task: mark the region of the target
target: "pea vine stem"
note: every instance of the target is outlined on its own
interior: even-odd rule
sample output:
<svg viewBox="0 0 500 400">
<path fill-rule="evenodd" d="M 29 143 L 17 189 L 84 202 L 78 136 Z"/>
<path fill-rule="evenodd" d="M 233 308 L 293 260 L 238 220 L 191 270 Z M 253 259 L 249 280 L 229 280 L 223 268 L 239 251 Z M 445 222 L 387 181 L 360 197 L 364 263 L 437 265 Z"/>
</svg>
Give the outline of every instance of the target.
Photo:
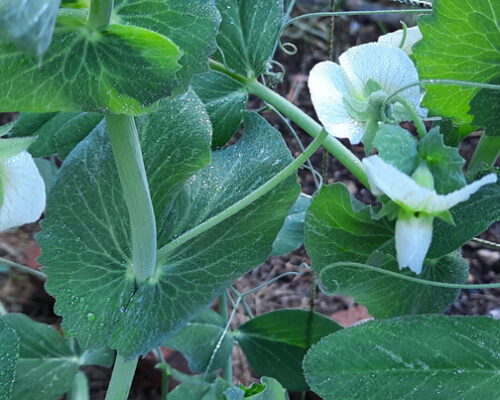
<svg viewBox="0 0 500 400">
<path fill-rule="evenodd" d="M 144 165 L 138 134 L 133 117 L 129 116 L 107 114 L 106 122 L 116 164 L 130 219 L 131 236 L 133 259 L 133 271 L 139 285 L 154 274 L 156 262 L 157 239 L 156 222 Z"/>
<path fill-rule="evenodd" d="M 267 181 L 257 189 L 230 206 L 230 207 L 208 219 L 199 225 L 183 234 L 163 247 L 158 252 L 158 256 L 159 264 L 162 264 L 170 252 L 182 244 L 194 238 L 225 220 L 234 215 L 270 191 L 282 182 L 301 166 L 321 145 L 327 136 L 326 131 L 322 130 L 311 144 L 306 148 L 304 152 L 277 174 Z"/>
<path fill-rule="evenodd" d="M 500 136 L 487 136 L 485 132 L 484 132 L 481 137 L 477 146 L 474 153 L 469 166 L 469 171 L 473 171 L 477 166 L 484 163 L 486 167 L 493 167 L 500 153 Z"/>
<path fill-rule="evenodd" d="M 210 65 L 212 69 L 226 74 L 241 83 L 249 93 L 257 96 L 287 117 L 311 136 L 317 138 L 323 131 L 323 127 L 299 108 L 287 100 L 254 79 L 250 79 L 246 78 L 227 70 L 224 65 L 214 60 L 210 60 Z M 360 160 L 335 137 L 328 135 L 324 140 L 322 145 L 348 169 L 365 187 L 369 188 L 367 176 Z"/>
<path fill-rule="evenodd" d="M 118 352 L 114 365 L 110 384 L 106 396 L 106 400 L 126 400 L 128 396 L 137 364 L 138 358 L 131 360 L 125 360 Z"/>
<path fill-rule="evenodd" d="M 114 0 L 92 0 L 90 7 L 88 18 L 88 24 L 90 28 L 96 30 L 100 30 L 106 27 L 109 23 L 114 4 Z"/>
</svg>

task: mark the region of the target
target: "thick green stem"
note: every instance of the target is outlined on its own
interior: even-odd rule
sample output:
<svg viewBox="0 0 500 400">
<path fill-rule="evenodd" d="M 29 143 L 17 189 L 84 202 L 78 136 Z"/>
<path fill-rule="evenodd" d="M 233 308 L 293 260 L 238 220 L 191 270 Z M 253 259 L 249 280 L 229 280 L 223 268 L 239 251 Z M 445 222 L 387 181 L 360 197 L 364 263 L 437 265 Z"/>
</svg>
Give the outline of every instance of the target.
<svg viewBox="0 0 500 400">
<path fill-rule="evenodd" d="M 127 361 L 119 354 L 117 354 L 110 383 L 108 389 L 106 396 L 106 400 L 127 400 L 133 378 L 137 364 L 139 358 Z"/>
<path fill-rule="evenodd" d="M 106 121 L 109 134 L 122 188 L 129 213 L 130 221 L 133 261 L 133 269 L 137 282 L 141 284 L 154 274 L 156 262 L 157 240 L 156 223 L 138 135 L 133 117 L 122 115 L 107 114 Z"/>
<path fill-rule="evenodd" d="M 322 131 L 323 127 L 300 109 L 287 100 L 258 82 L 254 80 L 245 84 L 245 86 L 250 93 L 259 97 L 265 102 L 270 104 L 282 113 L 289 118 L 306 132 L 313 137 L 317 137 Z M 347 168 L 364 186 L 369 187 L 367 176 L 359 159 L 338 140 L 330 135 L 323 141 L 323 146 Z"/>
<path fill-rule="evenodd" d="M 68 400 L 89 400 L 89 388 L 88 381 L 85 374 L 81 371 L 79 371 L 73 380 L 73 384 L 71 389 L 68 395 Z"/>
<path fill-rule="evenodd" d="M 472 171 L 474 168 L 483 163 L 490 167 L 494 165 L 500 153 L 500 136 L 488 136 L 484 133 L 483 133 L 476 148 L 470 163 L 469 167 L 469 171 Z"/>
<path fill-rule="evenodd" d="M 257 96 L 275 108 L 291 120 L 300 127 L 307 133 L 313 137 L 319 136 L 323 130 L 322 126 L 300 109 L 281 96 L 266 87 L 255 80 L 245 78 L 229 71 L 221 64 L 210 59 L 210 65 L 212 69 L 224 73 L 243 84 L 249 93 Z M 345 166 L 365 187 L 369 188 L 368 180 L 361 161 L 337 139 L 330 135 L 323 141 L 323 146 Z"/>
<path fill-rule="evenodd" d="M 306 149 L 302 154 L 276 175 L 267 181 L 260 187 L 218 214 L 217 214 L 183 234 L 163 247 L 158 252 L 158 258 L 161 264 L 171 251 L 186 242 L 194 238 L 225 220 L 251 204 L 274 188 L 294 172 L 320 147 L 328 134 L 323 130 Z"/>
<path fill-rule="evenodd" d="M 113 8 L 114 4 L 114 0 L 92 0 L 88 17 L 88 24 L 90 28 L 96 30 L 100 30 L 108 26 Z"/>
<path fill-rule="evenodd" d="M 423 139 L 427 133 L 425 125 L 412 104 L 409 103 L 405 98 L 401 96 L 397 96 L 397 101 L 401 103 L 407 110 L 410 114 L 413 121 L 417 129 L 417 132 L 420 139 Z"/>
<path fill-rule="evenodd" d="M 228 309 L 227 294 L 225 293 L 219 296 L 218 312 L 225 321 L 229 320 L 228 319 Z M 228 359 L 226 364 L 223 369 L 222 374 L 223 378 L 230 383 L 232 383 L 232 355 Z"/>
</svg>

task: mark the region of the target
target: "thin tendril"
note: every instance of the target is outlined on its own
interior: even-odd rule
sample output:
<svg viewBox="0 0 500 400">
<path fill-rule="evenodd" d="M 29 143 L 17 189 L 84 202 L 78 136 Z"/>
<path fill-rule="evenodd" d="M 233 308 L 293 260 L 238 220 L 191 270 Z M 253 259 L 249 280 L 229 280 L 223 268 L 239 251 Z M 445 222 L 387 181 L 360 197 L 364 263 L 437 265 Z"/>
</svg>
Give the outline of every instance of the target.
<svg viewBox="0 0 500 400">
<path fill-rule="evenodd" d="M 20 264 L 2 257 L 0 257 L 0 265 L 2 265 L 2 264 L 7 266 L 32 275 L 35 276 L 40 279 L 46 280 L 47 278 L 46 274 L 42 272 Z"/>
<path fill-rule="evenodd" d="M 284 66 L 279 62 L 275 60 L 268 60 L 266 64 L 266 68 L 264 73 L 265 75 L 270 77 L 272 81 L 271 85 L 272 84 L 277 84 L 282 82 L 286 73 L 286 70 Z M 278 69 L 278 71 L 273 71 L 275 65 Z"/>
<path fill-rule="evenodd" d="M 212 353 L 204 373 L 203 377 L 206 378 L 207 375 L 214 360 L 217 353 L 218 352 L 227 333 L 229 331 L 230 325 L 235 315 L 242 298 L 238 296 L 235 306 L 232 311 L 230 317 L 227 322 L 223 332 L 222 333 Z"/>
<path fill-rule="evenodd" d="M 390 102 L 398 95 L 402 92 L 408 89 L 413 87 L 418 86 L 422 87 L 426 85 L 443 85 L 460 86 L 465 87 L 486 89 L 495 90 L 500 90 L 500 85 L 496 84 L 491 84 L 476 82 L 468 81 L 464 81 L 449 79 L 427 79 L 425 80 L 421 80 L 403 87 L 397 90 L 388 96 L 382 105 L 382 109 L 385 109 Z"/>
<path fill-rule="evenodd" d="M 500 250 L 500 244 L 495 242 L 490 241 L 479 238 L 474 238 L 470 240 L 496 250 Z"/>
<path fill-rule="evenodd" d="M 300 139 L 297 133 L 287 118 L 286 118 L 275 108 L 267 104 L 267 107 L 275 113 L 283 122 L 287 127 L 294 137 L 298 144 L 302 152 L 304 152 L 305 148 Z M 318 192 L 321 188 L 323 180 L 319 181 L 314 173 L 314 169 L 309 158 L 306 162 L 308 168 L 312 173 L 313 178 L 315 185 L 315 192 Z"/>
<path fill-rule="evenodd" d="M 411 14 L 415 13 L 420 14 L 425 13 L 432 12 L 432 10 L 426 10 L 404 9 L 402 10 L 391 10 L 369 11 L 350 11 L 328 12 L 309 13 L 291 19 L 282 26 L 279 35 L 278 45 L 283 52 L 288 55 L 293 55 L 297 53 L 297 46 L 289 42 L 283 43 L 281 38 L 285 30 L 289 25 L 293 24 L 298 21 L 306 18 L 315 17 L 325 17 L 348 16 L 378 15 L 391 14 Z M 290 50 L 286 48 L 288 46 Z"/>
<path fill-rule="evenodd" d="M 391 276 L 396 278 L 413 282 L 419 284 L 430 286 L 454 289 L 487 289 L 500 288 L 500 283 L 488 284 L 457 284 L 444 282 L 440 282 L 422 279 L 409 276 L 377 267 L 365 264 L 353 262 L 337 262 L 324 267 L 319 274 L 320 290 L 327 295 L 335 295 L 339 285 L 337 281 L 334 281 L 337 287 L 333 292 L 326 289 L 326 286 L 323 281 L 323 277 L 326 272 L 337 267 L 355 267 Z"/>
<path fill-rule="evenodd" d="M 401 3 L 399 4 L 403 4 L 421 7 L 429 9 L 432 9 L 433 7 L 433 3 L 428 1 L 420 0 L 392 0 L 390 1 Z"/>
<path fill-rule="evenodd" d="M 401 21 L 403 32 L 402 40 L 401 41 L 399 47 L 400 48 L 402 49 L 404 47 L 407 37 L 407 26 L 405 22 Z"/>
</svg>

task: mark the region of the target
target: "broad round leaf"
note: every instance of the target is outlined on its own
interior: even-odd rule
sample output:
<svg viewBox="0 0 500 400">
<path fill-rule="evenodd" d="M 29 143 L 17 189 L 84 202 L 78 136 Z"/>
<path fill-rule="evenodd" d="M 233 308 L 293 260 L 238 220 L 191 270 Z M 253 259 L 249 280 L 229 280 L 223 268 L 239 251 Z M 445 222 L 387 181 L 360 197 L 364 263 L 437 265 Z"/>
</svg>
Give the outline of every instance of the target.
<svg viewBox="0 0 500 400">
<path fill-rule="evenodd" d="M 335 322 L 317 313 L 294 309 L 287 309 L 272 312 L 258 316 L 243 324 L 235 331 L 234 335 L 253 369 L 260 375 L 270 376 L 278 380 L 286 389 L 296 391 L 308 391 L 308 386 L 303 375 L 302 366 L 302 361 L 308 349 L 323 337 L 343 328 Z"/>
<path fill-rule="evenodd" d="M 496 400 L 500 391 L 498 372 L 500 368 L 500 321 L 479 317 L 449 317 L 437 315 L 403 317 L 385 321 L 374 321 L 340 331 L 325 338 L 310 350 L 304 361 L 304 370 L 311 389 L 327 400 L 357 398 L 367 400 L 392 399 L 411 400 L 443 399 L 480 400 Z"/>
<path fill-rule="evenodd" d="M 11 400 L 11 396 L 15 375 L 17 361 L 19 354 L 19 338 L 14 330 L 11 328 L 0 319 L 0 396 L 0 400 Z"/>
<path fill-rule="evenodd" d="M 418 25 L 423 35 L 423 39 L 414 46 L 413 50 L 417 63 L 417 67 L 421 79 L 451 79 L 485 83 L 489 82 L 500 75 L 500 51 L 498 47 L 500 40 L 500 8 L 495 0 L 464 0 L 460 1 L 450 0 L 440 0 L 434 2 L 432 15 L 419 17 Z M 479 88 L 467 88 L 450 85 L 427 85 L 423 104 L 434 115 L 451 118 L 458 123 L 471 123 L 474 117 L 468 113 L 470 107 L 469 103 L 478 92 Z"/>
<path fill-rule="evenodd" d="M 175 73 L 181 67 L 178 63 L 181 53 L 179 49 L 170 39 L 155 32 L 143 28 L 113 24 L 101 32 L 91 32 L 86 26 L 86 12 L 79 10 L 73 10 L 63 14 L 58 18 L 51 46 L 42 59 L 27 56 L 12 45 L 0 44 L 0 71 L 2 78 L 0 82 L 0 107 L 6 111 L 51 112 L 56 111 L 91 111 L 139 114 L 156 101 L 169 95 L 178 82 Z"/>
</svg>

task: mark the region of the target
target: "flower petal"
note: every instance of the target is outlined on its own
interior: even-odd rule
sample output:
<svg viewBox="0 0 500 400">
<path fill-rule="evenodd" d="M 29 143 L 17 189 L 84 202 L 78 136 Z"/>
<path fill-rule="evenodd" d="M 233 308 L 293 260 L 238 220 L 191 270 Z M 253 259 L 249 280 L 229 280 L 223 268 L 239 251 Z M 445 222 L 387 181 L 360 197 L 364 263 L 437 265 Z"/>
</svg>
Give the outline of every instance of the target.
<svg viewBox="0 0 500 400">
<path fill-rule="evenodd" d="M 497 176 L 494 172 L 490 174 L 485 176 L 478 180 L 471 183 L 460 189 L 450 193 L 446 195 L 437 195 L 435 201 L 428 207 L 428 212 L 435 213 L 443 211 L 451 208 L 457 204 L 464 201 L 468 200 L 471 195 L 477 191 L 483 186 L 489 184 L 497 182 Z"/>
<path fill-rule="evenodd" d="M 407 215 L 403 212 L 397 220 L 395 228 L 395 238 L 398 264 L 400 269 L 408 267 L 417 274 L 422 273 L 423 264 L 432 239 L 432 224 L 433 218 L 426 216 L 415 217 L 411 215 Z"/>
<path fill-rule="evenodd" d="M 36 221 L 40 216 L 45 206 L 46 195 L 44 182 L 30 154 L 26 151 L 22 151 L 16 155 L 0 161 L 0 173 L 3 186 L 3 202 L 0 208 L 0 231 L 24 224 Z"/>
<path fill-rule="evenodd" d="M 436 214 L 447 210 L 459 203 L 465 201 L 474 193 L 483 186 L 497 181 L 497 175 L 493 173 L 486 176 L 458 190 L 446 195 L 439 195 L 435 191 L 423 187 L 416 183 L 412 178 L 386 162 L 378 156 L 371 156 L 363 159 L 363 163 L 374 195 L 385 194 L 399 205 L 409 210 L 423 212 L 430 214 Z"/>
<path fill-rule="evenodd" d="M 407 35 L 404 43 L 402 49 L 409 55 L 413 53 L 412 48 L 414 44 L 423 38 L 422 34 L 417 26 L 407 29 Z M 378 42 L 388 44 L 396 47 L 400 47 L 401 42 L 403 38 L 403 29 L 383 35 L 378 38 Z"/>
<path fill-rule="evenodd" d="M 372 156 L 362 159 L 372 189 L 376 188 L 374 194 L 385 194 L 398 204 L 414 211 L 423 211 L 434 199 L 437 194 L 435 191 L 425 188 L 416 183 L 413 179 L 382 159 L 378 156 Z"/>
<path fill-rule="evenodd" d="M 418 82 L 418 73 L 410 57 L 401 49 L 397 47 L 382 43 L 369 43 L 350 48 L 339 57 L 339 61 L 344 73 L 358 95 L 362 95 L 365 84 L 371 79 L 379 83 L 387 94 L 391 94 L 400 89 L 411 84 Z M 418 108 L 421 98 L 420 89 L 417 85 L 402 91 L 400 94 L 415 107 Z"/>
<path fill-rule="evenodd" d="M 313 104 L 318 117 L 328 133 L 336 137 L 347 138 L 354 144 L 359 143 L 364 135 L 364 128 L 362 124 L 354 120 L 349 114 L 344 104 L 343 97 L 350 97 L 347 85 L 343 72 L 339 65 L 332 62 L 327 61 L 316 64 L 310 73 L 308 84 Z"/>
</svg>

